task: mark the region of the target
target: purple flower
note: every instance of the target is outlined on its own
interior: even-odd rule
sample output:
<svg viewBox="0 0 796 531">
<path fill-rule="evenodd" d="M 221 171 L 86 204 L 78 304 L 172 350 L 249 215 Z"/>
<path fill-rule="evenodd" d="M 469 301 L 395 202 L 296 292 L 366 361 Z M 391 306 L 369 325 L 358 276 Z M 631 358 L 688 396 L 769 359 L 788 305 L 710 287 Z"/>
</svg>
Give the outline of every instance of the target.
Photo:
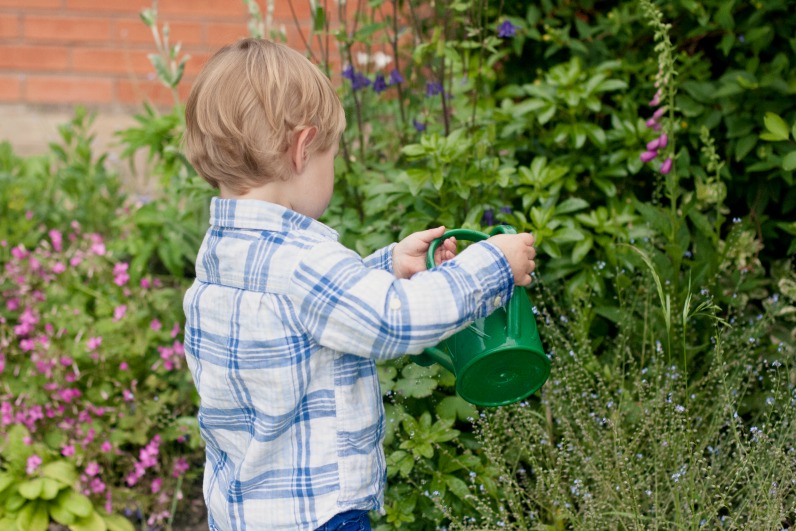
<svg viewBox="0 0 796 531">
<path fill-rule="evenodd" d="M 672 167 L 672 160 L 671 158 L 667 158 L 663 163 L 659 171 L 663 174 L 667 174 L 671 171 Z"/>
<path fill-rule="evenodd" d="M 506 214 L 511 214 L 513 211 L 511 207 L 509 206 L 504 206 L 500 208 L 500 212 Z"/>
<path fill-rule="evenodd" d="M 659 138 L 647 143 L 646 147 L 648 151 L 657 151 L 660 146 L 660 138 Z"/>
<path fill-rule="evenodd" d="M 356 91 L 357 90 L 368 87 L 372 82 L 363 74 L 359 72 L 355 72 L 352 82 L 352 89 Z"/>
<path fill-rule="evenodd" d="M 665 133 L 658 138 L 659 148 L 664 148 L 667 146 L 668 142 L 668 135 Z"/>
<path fill-rule="evenodd" d="M 382 92 L 387 89 L 387 85 L 384 77 L 381 73 L 377 74 L 374 82 L 373 83 L 373 90 L 378 94 Z"/>
<path fill-rule="evenodd" d="M 355 72 L 353 66 L 349 64 L 345 66 L 342 72 L 342 76 L 346 79 L 347 79 L 353 82 L 354 80 Z"/>
<path fill-rule="evenodd" d="M 654 112 L 653 117 L 656 120 L 661 118 L 667 110 L 666 107 L 661 107 Z"/>
<path fill-rule="evenodd" d="M 645 125 L 649 128 L 654 128 L 658 123 L 657 119 L 653 117 L 653 118 L 648 119 L 645 123 Z"/>
<path fill-rule="evenodd" d="M 432 97 L 441 93 L 443 89 L 441 83 L 435 82 L 427 82 L 426 87 L 426 97 Z"/>
<path fill-rule="evenodd" d="M 415 129 L 419 132 L 422 132 L 426 130 L 426 124 L 420 122 L 413 118 L 413 125 Z"/>
<path fill-rule="evenodd" d="M 645 163 L 650 161 L 654 159 L 657 155 L 657 151 L 646 151 L 640 155 L 640 160 Z"/>
<path fill-rule="evenodd" d="M 481 224 L 485 226 L 491 226 L 495 224 L 494 211 L 491 209 L 486 209 L 483 214 L 481 221 Z"/>
<path fill-rule="evenodd" d="M 509 20 L 505 20 L 498 26 L 498 37 L 503 38 L 509 38 L 513 37 L 516 33 L 516 28 Z"/>
<path fill-rule="evenodd" d="M 398 69 L 394 69 L 390 72 L 389 79 L 389 84 L 392 85 L 399 84 L 405 81 Z"/>
</svg>

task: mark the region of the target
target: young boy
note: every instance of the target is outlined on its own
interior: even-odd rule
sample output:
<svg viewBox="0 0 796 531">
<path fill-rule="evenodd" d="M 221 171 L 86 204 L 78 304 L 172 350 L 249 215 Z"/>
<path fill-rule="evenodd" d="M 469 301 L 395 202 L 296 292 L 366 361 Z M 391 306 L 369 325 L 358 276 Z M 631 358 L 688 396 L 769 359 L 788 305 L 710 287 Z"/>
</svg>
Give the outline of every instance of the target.
<svg viewBox="0 0 796 531">
<path fill-rule="evenodd" d="M 438 266 L 426 272 L 425 255 L 431 242 L 443 234 L 444 227 L 419 232 L 364 259 L 337 243 L 337 232 L 316 220 L 326 209 L 333 190 L 333 161 L 345 123 L 344 111 L 330 81 L 301 54 L 283 45 L 247 38 L 220 50 L 211 58 L 196 81 L 186 105 L 186 153 L 197 170 L 221 195 L 212 200 L 210 226 L 196 260 L 196 281 L 185 295 L 186 357 L 201 399 L 199 426 L 207 447 L 204 492 L 211 530 L 257 530 L 370 529 L 366 511 L 381 509 L 385 484 L 384 414 L 375 361 L 418 353 L 506 303 L 515 285 L 529 285 L 536 255 L 531 234 L 499 235 L 472 245 L 455 257 L 455 243 L 447 240 L 437 251 Z"/>
</svg>

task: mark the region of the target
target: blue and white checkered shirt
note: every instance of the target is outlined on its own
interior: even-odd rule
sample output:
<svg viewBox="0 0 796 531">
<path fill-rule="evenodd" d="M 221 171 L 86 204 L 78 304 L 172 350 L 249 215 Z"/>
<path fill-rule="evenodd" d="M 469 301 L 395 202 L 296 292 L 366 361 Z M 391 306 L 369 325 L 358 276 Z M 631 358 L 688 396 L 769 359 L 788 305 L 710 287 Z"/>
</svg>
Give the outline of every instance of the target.
<svg viewBox="0 0 796 531">
<path fill-rule="evenodd" d="M 384 433 L 383 405 L 374 360 L 416 354 L 505 303 L 514 286 L 509 264 L 499 249 L 486 242 L 471 245 L 456 258 L 404 281 L 392 275 L 392 245 L 364 259 L 337 242 L 337 233 L 324 224 L 277 205 L 259 201 L 214 198 L 211 205 L 211 223 L 196 261 L 197 280 L 185 295 L 185 353 L 200 397 L 199 426 L 207 447 L 204 489 L 211 530 L 312 530 L 346 509 L 381 509 L 385 479 L 385 461 L 381 443 Z"/>
</svg>

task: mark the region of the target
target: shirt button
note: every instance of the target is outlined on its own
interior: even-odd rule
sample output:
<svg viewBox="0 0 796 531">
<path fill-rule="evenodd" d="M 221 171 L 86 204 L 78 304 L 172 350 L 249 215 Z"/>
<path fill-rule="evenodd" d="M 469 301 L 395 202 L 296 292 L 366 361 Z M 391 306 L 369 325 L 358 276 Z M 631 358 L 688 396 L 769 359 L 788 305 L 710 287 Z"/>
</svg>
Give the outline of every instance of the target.
<svg viewBox="0 0 796 531">
<path fill-rule="evenodd" d="M 502 306 L 502 299 L 500 296 L 496 296 L 493 302 L 494 307 L 497 307 L 495 308 Z"/>
<path fill-rule="evenodd" d="M 389 304 L 390 309 L 394 311 L 400 310 L 402 305 L 400 300 L 396 297 L 392 297 Z"/>
</svg>

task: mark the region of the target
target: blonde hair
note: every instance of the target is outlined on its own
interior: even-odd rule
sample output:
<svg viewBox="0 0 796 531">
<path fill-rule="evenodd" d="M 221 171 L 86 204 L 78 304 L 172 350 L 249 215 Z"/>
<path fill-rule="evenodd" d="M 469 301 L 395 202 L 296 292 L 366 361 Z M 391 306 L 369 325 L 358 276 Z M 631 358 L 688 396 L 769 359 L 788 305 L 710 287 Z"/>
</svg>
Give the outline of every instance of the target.
<svg viewBox="0 0 796 531">
<path fill-rule="evenodd" d="M 304 56 L 287 46 L 265 40 L 248 38 L 222 48 L 209 60 L 196 80 L 186 103 L 185 152 L 197 172 L 215 188 L 223 185 L 234 193 L 246 193 L 249 189 L 274 180 L 291 178 L 293 172 L 290 151 L 298 133 L 308 127 L 316 126 L 317 132 L 307 147 L 308 154 L 325 151 L 338 143 L 345 126 L 345 114 L 339 99 L 328 78 Z"/>
</svg>

